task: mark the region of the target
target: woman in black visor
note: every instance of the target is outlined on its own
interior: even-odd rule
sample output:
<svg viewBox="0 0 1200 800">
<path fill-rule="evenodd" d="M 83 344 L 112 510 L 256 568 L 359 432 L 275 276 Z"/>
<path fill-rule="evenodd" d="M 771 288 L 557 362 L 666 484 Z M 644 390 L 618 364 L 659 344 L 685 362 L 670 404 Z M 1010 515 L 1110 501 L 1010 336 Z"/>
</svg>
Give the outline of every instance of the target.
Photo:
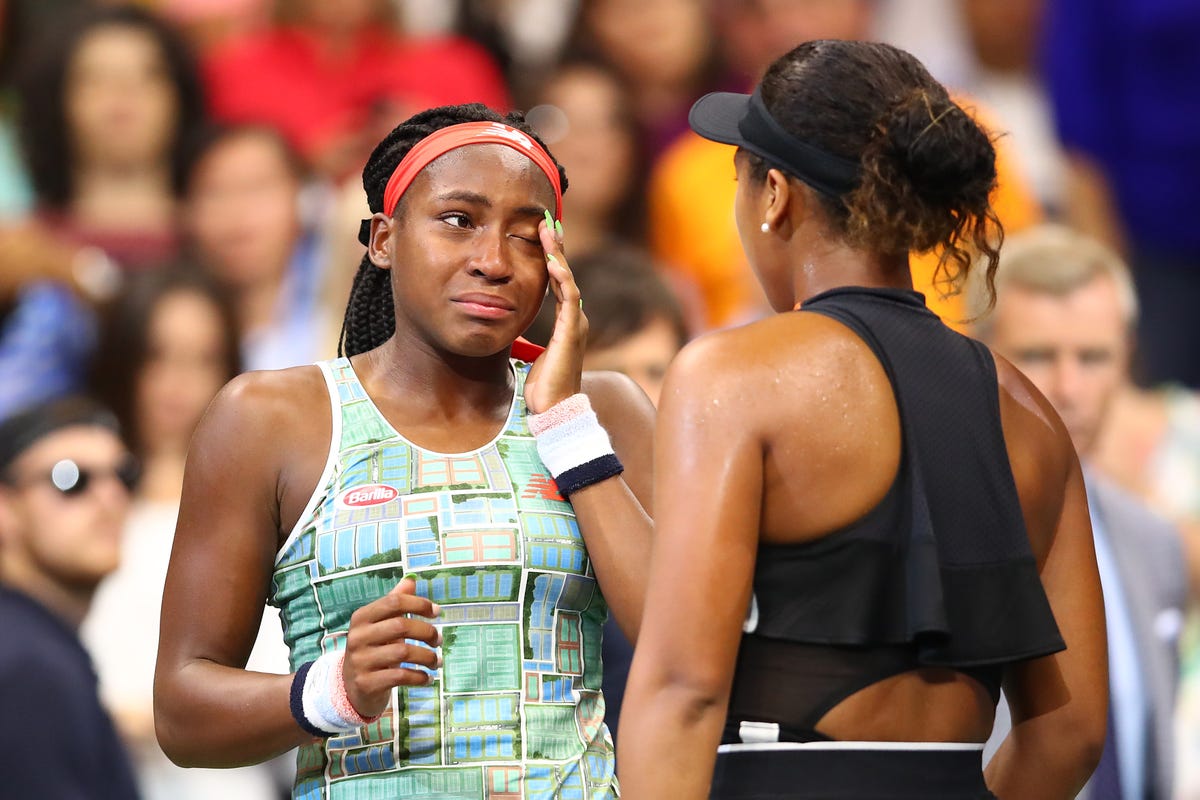
<svg viewBox="0 0 1200 800">
<path fill-rule="evenodd" d="M 816 40 L 776 60 L 753 95 L 711 94 L 695 103 L 689 122 L 701 136 L 737 146 L 735 217 L 744 249 L 777 315 L 701 338 L 677 357 L 663 389 L 656 439 L 655 480 L 656 539 L 646 606 L 620 729 L 618 767 L 625 798 L 704 797 L 741 798 L 1069 798 L 1083 785 L 1100 755 L 1107 705 L 1103 611 L 1082 478 L 1068 435 L 1046 399 L 1011 365 L 945 326 L 911 287 L 909 252 L 938 251 L 941 286 L 954 292 L 973 268 L 993 273 L 1002 236 L 988 200 L 996 179 L 994 150 L 988 136 L 911 55 L 884 44 Z M 1017 724 L 984 775 L 980 759 L 1002 685 Z"/>
</svg>

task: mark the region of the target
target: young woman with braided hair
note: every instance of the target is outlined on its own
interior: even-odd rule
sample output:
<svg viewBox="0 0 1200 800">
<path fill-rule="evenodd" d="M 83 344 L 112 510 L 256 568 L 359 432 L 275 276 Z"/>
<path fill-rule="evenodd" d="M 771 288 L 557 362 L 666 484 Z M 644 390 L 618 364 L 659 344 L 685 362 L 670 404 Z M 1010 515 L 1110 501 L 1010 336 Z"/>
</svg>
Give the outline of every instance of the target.
<svg viewBox="0 0 1200 800">
<path fill-rule="evenodd" d="M 341 358 L 311 367 L 246 374 L 231 382 L 212 404 L 194 439 L 166 590 L 156 686 L 156 723 L 163 749 L 181 765 L 225 766 L 260 761 L 299 745 L 295 798 L 556 796 L 569 789 L 594 798 L 614 795 L 613 755 L 600 692 L 599 640 L 608 602 L 627 633 L 635 638 L 648 548 L 651 404 L 629 379 L 613 374 L 581 374 L 586 318 L 562 249 L 561 198 L 565 175 L 519 116 L 500 117 L 481 105 L 426 110 L 400 125 L 373 151 L 363 177 L 372 215 L 360 232 L 368 250 L 355 279 L 342 333 Z M 243 669 L 264 598 L 280 607 L 294 675 L 263 675 Z M 517 338 L 534 317 L 549 287 L 560 303 L 553 336 L 544 353 Z"/>
<path fill-rule="evenodd" d="M 987 136 L 913 57 L 885 44 L 816 40 L 777 59 L 752 95 L 717 93 L 697 101 L 689 120 L 701 136 L 737 146 L 735 218 L 743 246 L 777 315 L 702 338 L 682 350 L 666 376 L 656 427 L 655 474 L 655 539 L 645 611 L 622 711 L 619 761 L 625 798 L 938 798 L 942 800 L 1073 798 L 1097 762 L 1104 737 L 1107 680 L 1102 602 L 1081 472 L 1065 426 L 1030 382 L 1008 363 L 942 324 L 913 289 L 907 254 L 938 248 L 946 281 L 964 278 L 978 252 L 990 276 L 998 256 L 989 196 L 996 179 L 994 150 Z M 984 776 L 980 763 L 1003 682 L 1015 725 Z"/>
</svg>

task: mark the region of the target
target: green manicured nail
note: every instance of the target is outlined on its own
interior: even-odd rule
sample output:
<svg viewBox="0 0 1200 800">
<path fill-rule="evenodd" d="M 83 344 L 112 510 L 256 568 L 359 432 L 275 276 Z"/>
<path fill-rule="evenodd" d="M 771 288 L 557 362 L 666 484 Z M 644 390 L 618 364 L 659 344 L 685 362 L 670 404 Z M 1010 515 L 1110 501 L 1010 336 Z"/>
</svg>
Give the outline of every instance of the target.
<svg viewBox="0 0 1200 800">
<path fill-rule="evenodd" d="M 553 254 L 547 254 L 546 257 L 548 263 L 558 264 L 557 260 Z"/>
<path fill-rule="evenodd" d="M 561 238 L 563 234 L 563 228 L 562 224 L 560 220 L 556 220 L 554 223 L 554 227 L 559 237 Z"/>
<path fill-rule="evenodd" d="M 547 209 L 545 212 L 545 219 L 548 227 L 552 230 L 554 229 L 554 219 L 550 211 Z"/>
</svg>

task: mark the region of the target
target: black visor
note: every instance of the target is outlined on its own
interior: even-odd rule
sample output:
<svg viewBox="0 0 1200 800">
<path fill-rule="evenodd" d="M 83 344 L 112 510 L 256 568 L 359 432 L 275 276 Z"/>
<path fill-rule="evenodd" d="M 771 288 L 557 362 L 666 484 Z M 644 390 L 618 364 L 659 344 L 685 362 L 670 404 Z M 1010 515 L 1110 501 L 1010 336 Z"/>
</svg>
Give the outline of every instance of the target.
<svg viewBox="0 0 1200 800">
<path fill-rule="evenodd" d="M 707 139 L 740 147 L 762 158 L 772 165 L 798 178 L 822 193 L 836 199 L 858 186 L 860 172 L 859 163 L 826 152 L 791 135 L 771 116 L 757 88 L 752 95 L 724 92 L 709 93 L 695 102 L 689 113 L 689 124 L 696 133 Z"/>
</svg>

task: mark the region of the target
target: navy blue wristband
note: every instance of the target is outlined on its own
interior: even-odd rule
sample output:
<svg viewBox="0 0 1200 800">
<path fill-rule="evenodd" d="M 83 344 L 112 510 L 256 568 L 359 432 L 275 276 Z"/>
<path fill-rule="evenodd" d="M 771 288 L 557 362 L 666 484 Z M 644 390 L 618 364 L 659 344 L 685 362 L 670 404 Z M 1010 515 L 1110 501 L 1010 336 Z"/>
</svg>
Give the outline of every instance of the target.
<svg viewBox="0 0 1200 800">
<path fill-rule="evenodd" d="M 304 713 L 303 704 L 303 690 L 306 679 L 313 662 L 309 661 L 303 664 L 296 672 L 290 687 L 289 702 L 290 711 L 294 719 L 301 728 L 317 738 L 329 738 L 332 734 L 316 727 L 309 722 Z"/>
<path fill-rule="evenodd" d="M 609 453 L 577 466 L 566 470 L 556 477 L 555 481 L 562 496 L 567 497 L 572 493 L 593 484 L 622 473 L 624 468 L 621 462 L 615 454 Z"/>
</svg>

